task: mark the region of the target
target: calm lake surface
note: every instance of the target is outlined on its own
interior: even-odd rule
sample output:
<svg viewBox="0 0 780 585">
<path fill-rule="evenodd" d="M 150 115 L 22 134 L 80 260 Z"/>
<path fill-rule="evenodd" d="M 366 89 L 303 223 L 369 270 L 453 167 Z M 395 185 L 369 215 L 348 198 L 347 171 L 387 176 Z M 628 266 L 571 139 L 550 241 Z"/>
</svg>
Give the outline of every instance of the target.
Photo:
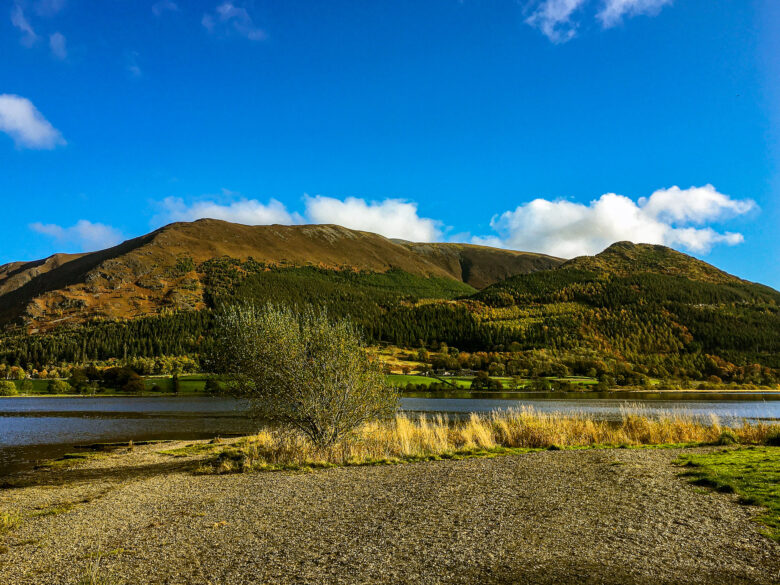
<svg viewBox="0 0 780 585">
<path fill-rule="evenodd" d="M 237 400 L 213 397 L 183 396 L 179 397 L 29 397 L 0 399 L 0 476 L 32 466 L 39 460 L 61 456 L 78 446 L 101 442 L 120 442 L 159 439 L 198 439 L 253 432 L 255 426 L 244 414 L 245 403 Z M 626 393 L 476 393 L 464 391 L 448 393 L 407 393 L 402 399 L 402 408 L 409 412 L 449 413 L 454 416 L 472 412 L 487 412 L 498 409 L 532 407 L 540 412 L 581 413 L 605 420 L 619 420 L 625 408 L 639 408 L 650 417 L 678 411 L 703 418 L 715 413 L 725 423 L 780 420 L 780 393 L 741 392 L 737 393 Z"/>
</svg>

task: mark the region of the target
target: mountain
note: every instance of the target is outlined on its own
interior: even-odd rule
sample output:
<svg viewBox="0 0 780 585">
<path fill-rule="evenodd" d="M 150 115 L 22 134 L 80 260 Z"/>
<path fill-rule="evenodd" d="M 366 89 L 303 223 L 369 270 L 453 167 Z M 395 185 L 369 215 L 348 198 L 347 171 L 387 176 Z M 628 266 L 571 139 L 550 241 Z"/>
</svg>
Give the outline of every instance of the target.
<svg viewBox="0 0 780 585">
<path fill-rule="evenodd" d="M 605 275 L 625 277 L 642 273 L 653 273 L 662 275 L 683 277 L 690 280 L 713 283 L 727 283 L 742 282 L 741 280 L 720 270 L 709 264 L 668 247 L 660 245 L 636 244 L 626 241 L 621 241 L 613 244 L 595 256 L 583 256 L 572 259 L 561 265 L 561 269 L 574 269 L 597 272 Z"/>
<path fill-rule="evenodd" d="M 551 270 L 511 277 L 475 293 L 470 300 L 490 308 L 483 311 L 482 325 L 502 331 L 501 337 L 523 350 L 546 348 L 562 352 L 591 353 L 630 364 L 635 369 L 660 377 L 700 379 L 709 376 L 746 382 L 775 379 L 776 375 L 766 370 L 780 368 L 780 292 L 765 286 L 740 279 L 699 260 L 663 246 L 618 242 L 597 255 L 572 259 Z"/>
<path fill-rule="evenodd" d="M 247 226 L 209 219 L 188 223 L 176 223 L 102 251 L 84 254 L 57 254 L 46 259 L 27 263 L 15 262 L 0 267 L 0 324 L 24 323 L 29 331 L 45 330 L 59 324 L 81 322 L 95 318 L 133 318 L 180 310 L 198 310 L 207 307 L 209 291 L 207 268 L 213 269 L 218 260 L 251 261 L 264 268 L 316 267 L 324 270 L 381 273 L 397 271 L 425 279 L 444 279 L 468 285 L 457 289 L 461 295 L 516 274 L 547 269 L 558 265 L 564 261 L 550 256 L 461 244 L 420 244 L 391 240 L 376 234 L 352 230 L 337 225 L 269 226 Z"/>
<path fill-rule="evenodd" d="M 693 379 L 716 383 L 776 385 L 780 380 L 780 293 L 766 286 L 742 280 L 700 260 L 663 246 L 617 242 L 598 254 L 565 261 L 547 256 L 458 244 L 418 244 L 333 226 L 243 226 L 212 220 L 171 225 L 108 250 L 82 255 L 59 255 L 37 262 L 0 267 L 0 321 L 26 324 L 26 328 L 10 327 L 0 337 L 0 367 L 17 364 L 28 369 L 47 369 L 62 363 L 104 363 L 114 358 L 126 358 L 147 373 L 158 372 L 163 355 L 196 364 L 210 345 L 214 310 L 227 303 L 251 301 L 326 308 L 330 315 L 349 317 L 371 342 L 413 349 L 448 349 L 432 356 L 437 367 L 478 370 L 523 377 L 575 375 L 598 376 L 607 384 L 646 384 L 649 377 L 682 381 Z"/>
</svg>

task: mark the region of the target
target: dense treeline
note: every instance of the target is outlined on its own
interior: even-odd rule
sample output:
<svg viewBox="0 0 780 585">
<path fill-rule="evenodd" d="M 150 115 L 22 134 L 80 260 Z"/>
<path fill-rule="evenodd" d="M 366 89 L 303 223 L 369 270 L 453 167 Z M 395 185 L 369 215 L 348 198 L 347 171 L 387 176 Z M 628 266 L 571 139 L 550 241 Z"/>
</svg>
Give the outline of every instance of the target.
<svg viewBox="0 0 780 585">
<path fill-rule="evenodd" d="M 780 379 L 776 370 L 780 367 L 780 294 L 767 287 L 739 281 L 718 284 L 690 280 L 680 276 L 661 274 L 642 274 L 622 276 L 563 268 L 555 271 L 518 276 L 488 288 L 472 297 L 485 303 L 485 322 L 499 324 L 522 350 L 544 347 L 563 351 L 586 347 L 615 356 L 656 377 L 703 379 L 709 377 L 748 383 L 773 383 Z"/>
</svg>

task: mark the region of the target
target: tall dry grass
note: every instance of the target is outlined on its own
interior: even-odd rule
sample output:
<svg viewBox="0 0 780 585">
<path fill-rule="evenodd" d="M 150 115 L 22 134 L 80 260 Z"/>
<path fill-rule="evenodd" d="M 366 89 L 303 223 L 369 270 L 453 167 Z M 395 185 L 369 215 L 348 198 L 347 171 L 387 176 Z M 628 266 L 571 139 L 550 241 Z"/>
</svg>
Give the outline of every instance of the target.
<svg viewBox="0 0 780 585">
<path fill-rule="evenodd" d="M 600 421 L 586 415 L 562 415 L 558 413 L 539 413 L 531 407 L 485 414 L 472 413 L 468 418 L 452 420 L 443 415 L 412 417 L 400 414 L 393 419 L 365 424 L 351 439 L 327 450 L 318 449 L 301 435 L 268 430 L 240 440 L 221 452 L 214 464 L 213 470 L 224 472 L 247 469 L 356 464 L 384 461 L 395 461 L 454 456 L 482 451 L 548 448 L 552 447 L 625 446 L 691 443 L 717 443 L 721 441 L 758 444 L 780 429 L 780 425 L 742 423 L 736 427 L 723 426 L 715 416 L 702 420 L 685 414 L 671 413 L 658 417 L 647 416 L 640 408 L 624 409 L 621 421 Z"/>
</svg>

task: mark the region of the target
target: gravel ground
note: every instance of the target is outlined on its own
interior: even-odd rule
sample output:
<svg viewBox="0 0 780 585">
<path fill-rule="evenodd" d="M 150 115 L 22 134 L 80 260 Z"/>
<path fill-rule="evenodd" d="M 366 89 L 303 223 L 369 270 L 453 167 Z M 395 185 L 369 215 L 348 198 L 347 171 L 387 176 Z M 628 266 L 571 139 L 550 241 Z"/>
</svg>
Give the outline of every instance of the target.
<svg viewBox="0 0 780 585">
<path fill-rule="evenodd" d="M 221 476 L 194 476 L 185 470 L 193 461 L 157 455 L 158 445 L 141 447 L 67 471 L 29 474 L 20 481 L 29 485 L 0 490 L 0 509 L 22 513 L 25 522 L 0 540 L 0 581 L 1 585 L 79 583 L 89 569 L 97 570 L 101 583 L 126 584 L 368 583 L 591 584 L 780 584 L 780 545 L 761 535 L 751 518 L 757 510 L 736 504 L 734 496 L 705 492 L 676 477 L 677 469 L 671 465 L 679 449 L 548 451 L 516 456 L 289 473 L 261 473 Z"/>
</svg>

